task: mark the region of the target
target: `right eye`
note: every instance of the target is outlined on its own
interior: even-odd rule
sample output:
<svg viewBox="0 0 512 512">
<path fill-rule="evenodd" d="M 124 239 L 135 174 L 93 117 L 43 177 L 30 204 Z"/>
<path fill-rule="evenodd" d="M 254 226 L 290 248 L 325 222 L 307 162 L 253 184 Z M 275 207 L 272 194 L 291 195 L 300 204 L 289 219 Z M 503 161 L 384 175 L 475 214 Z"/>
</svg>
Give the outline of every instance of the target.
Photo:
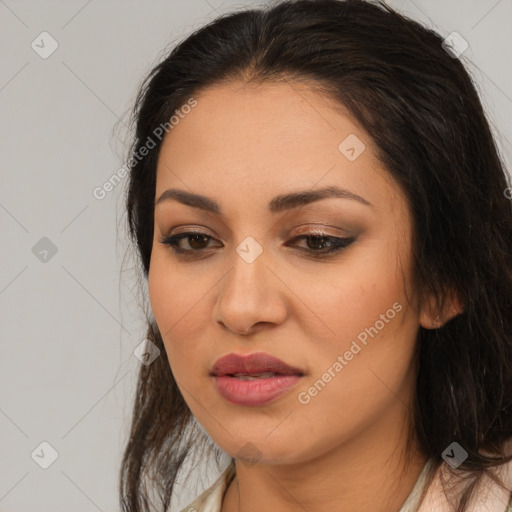
<svg viewBox="0 0 512 512">
<path fill-rule="evenodd" d="M 160 242 L 169 246 L 171 250 L 179 254 L 188 254 L 196 252 L 197 253 L 207 248 L 206 246 L 210 240 L 214 240 L 214 238 L 204 233 L 198 232 L 185 232 L 174 235 L 161 237 Z M 192 249 L 184 248 L 179 244 L 184 238 Z"/>
</svg>

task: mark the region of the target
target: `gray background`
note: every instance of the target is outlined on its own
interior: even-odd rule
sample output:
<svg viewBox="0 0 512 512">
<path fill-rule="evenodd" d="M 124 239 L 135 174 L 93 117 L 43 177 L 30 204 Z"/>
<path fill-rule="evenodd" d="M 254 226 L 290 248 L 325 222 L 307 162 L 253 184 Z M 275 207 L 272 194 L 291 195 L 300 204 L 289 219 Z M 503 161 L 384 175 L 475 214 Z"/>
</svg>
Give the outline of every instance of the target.
<svg viewBox="0 0 512 512">
<path fill-rule="evenodd" d="M 92 193 L 119 169 L 124 148 L 121 136 L 112 136 L 115 122 L 122 127 L 141 81 L 167 47 L 227 10 L 257 6 L 261 2 L 208 0 L 138 1 L 30 1 L 0 0 L 0 115 L 1 123 L 0 226 L 1 230 L 0 303 L 2 341 L 0 363 L 0 512 L 118 511 L 117 482 L 121 453 L 126 437 L 139 361 L 131 354 L 144 338 L 145 326 L 136 301 L 133 271 L 120 272 L 127 241 L 122 206 L 123 182 L 100 201 Z M 456 30 L 470 43 L 462 58 L 475 78 L 505 160 L 510 170 L 512 130 L 512 0 L 401 0 L 387 3 L 438 31 L 444 37 Z M 30 45 L 44 30 L 50 33 L 60 46 L 48 59 L 41 58 Z M 31 456 L 35 449 L 40 461 L 50 454 L 38 446 L 45 440 L 58 452 L 58 459 L 47 469 L 42 469 Z M 43 236 L 49 239 L 58 251 L 53 255 L 33 254 Z M 181 498 L 185 506 L 200 489 L 192 487 Z"/>
</svg>

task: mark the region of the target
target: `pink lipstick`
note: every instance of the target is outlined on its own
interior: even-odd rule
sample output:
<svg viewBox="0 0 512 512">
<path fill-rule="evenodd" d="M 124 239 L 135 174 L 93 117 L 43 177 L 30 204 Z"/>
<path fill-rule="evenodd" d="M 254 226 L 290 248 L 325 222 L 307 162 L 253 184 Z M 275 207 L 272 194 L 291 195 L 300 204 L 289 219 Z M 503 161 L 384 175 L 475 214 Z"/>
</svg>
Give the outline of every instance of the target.
<svg viewBox="0 0 512 512">
<path fill-rule="evenodd" d="M 216 387 L 220 395 L 231 403 L 246 406 L 260 406 L 271 402 L 297 385 L 305 373 L 301 370 L 291 366 L 276 358 L 264 353 L 255 353 L 244 356 L 233 353 L 218 359 L 210 373 L 214 377 Z"/>
</svg>

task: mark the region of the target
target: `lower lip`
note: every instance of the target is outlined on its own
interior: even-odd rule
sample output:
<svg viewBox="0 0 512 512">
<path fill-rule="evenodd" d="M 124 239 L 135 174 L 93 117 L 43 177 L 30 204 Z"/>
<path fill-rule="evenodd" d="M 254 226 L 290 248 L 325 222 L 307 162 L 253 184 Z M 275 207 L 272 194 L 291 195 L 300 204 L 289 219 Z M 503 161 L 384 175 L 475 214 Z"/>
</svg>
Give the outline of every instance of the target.
<svg viewBox="0 0 512 512">
<path fill-rule="evenodd" d="M 278 375 L 278 376 L 266 378 L 260 378 L 252 380 L 241 380 L 234 377 L 226 376 L 214 376 L 215 382 L 219 394 L 229 402 L 234 404 L 248 406 L 259 406 L 269 403 L 296 386 L 302 377 L 298 375 Z"/>
</svg>

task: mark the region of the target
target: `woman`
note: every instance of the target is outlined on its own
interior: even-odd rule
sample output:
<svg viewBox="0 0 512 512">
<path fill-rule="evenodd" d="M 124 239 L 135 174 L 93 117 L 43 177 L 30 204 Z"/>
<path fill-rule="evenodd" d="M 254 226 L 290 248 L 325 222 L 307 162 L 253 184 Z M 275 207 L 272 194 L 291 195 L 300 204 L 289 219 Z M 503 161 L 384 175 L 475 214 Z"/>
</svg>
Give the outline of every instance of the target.
<svg viewBox="0 0 512 512">
<path fill-rule="evenodd" d="M 130 173 L 126 202 L 129 227 L 149 289 L 148 338 L 162 355 L 141 368 L 130 437 L 120 474 L 123 511 L 150 510 L 150 492 L 157 492 L 162 511 L 174 503 L 178 473 L 190 457 L 218 447 L 232 460 L 216 482 L 183 510 L 210 512 L 365 510 L 379 511 L 512 510 L 512 214 L 506 176 L 477 93 L 461 61 L 445 50 L 441 36 L 385 6 L 360 0 L 303 0 L 222 16 L 181 42 L 148 76 L 139 93 L 134 112 L 136 133 L 128 166 Z"/>
</svg>

